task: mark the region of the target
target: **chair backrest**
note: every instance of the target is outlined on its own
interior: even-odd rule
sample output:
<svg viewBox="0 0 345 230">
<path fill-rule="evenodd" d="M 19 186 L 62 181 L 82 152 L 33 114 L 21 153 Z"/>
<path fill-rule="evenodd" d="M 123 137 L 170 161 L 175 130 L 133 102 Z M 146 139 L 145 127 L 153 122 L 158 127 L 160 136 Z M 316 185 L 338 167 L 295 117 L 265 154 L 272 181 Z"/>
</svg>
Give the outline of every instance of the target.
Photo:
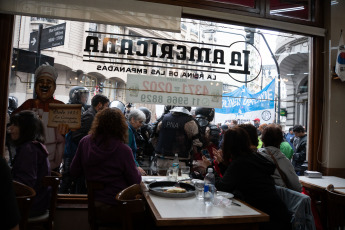
<svg viewBox="0 0 345 230">
<path fill-rule="evenodd" d="M 45 226 L 45 228 L 51 230 L 53 227 L 53 223 L 55 215 L 57 197 L 58 187 L 59 186 L 62 175 L 59 173 L 52 171 L 50 176 L 45 176 L 42 181 L 42 185 L 46 187 L 51 187 L 51 194 L 50 199 L 49 212 L 48 217 L 44 215 L 32 218 L 29 219 L 29 225 L 32 226 Z"/>
<path fill-rule="evenodd" d="M 88 218 L 91 230 L 95 230 L 99 227 L 110 227 L 113 229 L 122 229 L 123 215 L 123 211 L 120 205 L 110 205 L 102 203 L 103 204 L 96 205 L 95 194 L 97 190 L 103 190 L 105 186 L 102 182 L 87 181 L 88 201 Z"/>
<path fill-rule="evenodd" d="M 13 181 L 13 185 L 20 213 L 21 217 L 20 222 L 20 228 L 21 230 L 25 230 L 27 227 L 27 223 L 29 215 L 29 213 L 32 203 L 32 198 L 36 196 L 36 193 L 34 189 L 26 185 L 16 181 Z"/>
<path fill-rule="evenodd" d="M 142 194 L 141 186 L 139 184 L 135 184 L 126 188 L 120 192 L 116 195 L 116 200 L 120 202 L 125 212 L 125 216 L 124 229 L 132 230 L 133 229 L 133 224 L 134 222 L 138 223 L 142 226 L 146 225 L 145 221 L 147 221 L 145 210 L 146 210 L 145 206 L 145 202 L 142 199 L 143 195 Z M 139 221 L 134 221 L 136 220 L 141 220 Z"/>
<path fill-rule="evenodd" d="M 94 224 L 96 217 L 95 198 L 95 191 L 98 190 L 103 190 L 104 188 L 104 184 L 99 182 L 89 181 L 87 181 L 88 200 L 88 216 L 89 222 L 91 226 Z"/>
<path fill-rule="evenodd" d="M 334 187 L 331 183 L 330 185 L 328 185 L 326 189 L 327 191 L 327 209 L 328 229 L 332 230 L 335 229 L 345 229 L 345 195 L 338 193 L 334 191 Z"/>
<path fill-rule="evenodd" d="M 51 195 L 49 211 L 49 221 L 51 224 L 54 220 L 56 208 L 57 197 L 58 189 L 62 175 L 59 173 L 52 171 L 50 176 L 47 176 L 43 178 L 43 185 L 48 187 L 51 186 Z"/>
</svg>

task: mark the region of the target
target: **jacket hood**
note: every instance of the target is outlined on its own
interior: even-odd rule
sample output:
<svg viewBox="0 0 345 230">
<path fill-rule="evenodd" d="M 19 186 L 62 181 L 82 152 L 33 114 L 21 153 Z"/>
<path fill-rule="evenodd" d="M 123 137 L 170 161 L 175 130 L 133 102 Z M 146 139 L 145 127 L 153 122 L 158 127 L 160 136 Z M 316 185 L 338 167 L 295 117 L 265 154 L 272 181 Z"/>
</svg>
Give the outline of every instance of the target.
<svg viewBox="0 0 345 230">
<path fill-rule="evenodd" d="M 121 141 L 113 137 L 105 137 L 101 136 L 94 138 L 90 135 L 91 140 L 90 143 L 90 148 L 88 154 L 88 162 L 91 164 L 98 164 L 99 162 L 103 162 L 108 160 L 112 158 L 111 156 L 112 156 L 117 153 L 116 152 L 118 148 L 121 143 Z"/>
<path fill-rule="evenodd" d="M 277 160 L 281 158 L 281 157 L 285 157 L 285 156 L 281 151 L 280 149 L 272 146 L 267 146 L 269 147 L 259 148 L 261 149 L 257 150 L 265 156 L 265 154 L 270 161 L 271 159 L 271 158 L 269 154 L 268 155 L 268 150 L 270 151 Z M 273 160 L 272 161 L 273 163 Z"/>
</svg>

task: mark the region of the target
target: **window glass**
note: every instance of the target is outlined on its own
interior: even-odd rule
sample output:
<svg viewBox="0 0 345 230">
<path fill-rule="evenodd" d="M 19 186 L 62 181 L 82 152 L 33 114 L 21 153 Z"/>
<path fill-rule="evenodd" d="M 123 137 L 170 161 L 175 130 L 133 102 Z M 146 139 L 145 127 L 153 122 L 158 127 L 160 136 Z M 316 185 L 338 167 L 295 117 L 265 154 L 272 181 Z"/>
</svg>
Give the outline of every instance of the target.
<svg viewBox="0 0 345 230">
<path fill-rule="evenodd" d="M 146 92 L 151 95 L 156 95 L 156 104 L 140 98 L 134 102 L 129 97 L 136 94 L 139 90 L 138 86 L 130 88 L 127 80 L 137 75 L 138 83 L 150 77 L 159 77 L 176 82 L 189 82 L 184 87 L 185 92 L 175 95 L 177 104 L 180 97 L 185 104 L 194 99 L 195 103 L 192 107 L 205 107 L 218 101 L 214 123 L 226 123 L 230 119 L 236 119 L 240 123 L 253 123 L 254 118 L 259 118 L 261 123 L 280 123 L 285 131 L 298 124 L 308 127 L 308 86 L 310 75 L 310 37 L 251 27 L 181 18 L 181 33 L 176 33 L 139 28 L 132 28 L 114 25 L 106 25 L 86 22 L 66 21 L 67 28 L 74 28 L 65 32 L 64 45 L 49 48 L 41 50 L 42 54 L 53 58 L 53 63 L 59 75 L 56 81 L 57 86 L 53 97 L 65 103 L 69 101 L 71 87 L 80 86 L 88 88 L 90 92 L 89 104 L 93 95 L 102 94 L 108 97 L 110 101 L 119 100 L 126 104 L 131 103 L 135 108 L 146 107 L 151 109 L 152 122 L 162 114 L 164 105 L 158 98 L 161 94 L 154 84 L 145 83 L 147 87 Z M 34 74 L 27 69 L 20 69 L 20 62 L 12 70 L 9 89 L 10 95 L 18 98 L 18 106 L 33 97 Z M 36 21 L 22 20 L 21 24 L 17 22 L 14 36 L 15 48 L 27 51 L 31 33 L 38 28 Z M 219 85 L 218 91 L 213 91 L 203 88 L 203 93 L 193 93 L 192 85 L 204 84 Z M 178 85 L 170 86 L 163 89 L 180 90 Z M 286 110 L 287 116 L 280 116 L 280 110 Z M 277 8 L 283 7 L 283 3 L 270 6 Z M 213 100 L 205 99 L 208 95 L 214 96 Z M 243 5 L 255 1 L 243 1 Z M 24 62 L 24 58 L 15 59 Z M 146 162 L 143 168 L 148 170 Z M 170 102 L 174 104 L 173 97 Z"/>
</svg>

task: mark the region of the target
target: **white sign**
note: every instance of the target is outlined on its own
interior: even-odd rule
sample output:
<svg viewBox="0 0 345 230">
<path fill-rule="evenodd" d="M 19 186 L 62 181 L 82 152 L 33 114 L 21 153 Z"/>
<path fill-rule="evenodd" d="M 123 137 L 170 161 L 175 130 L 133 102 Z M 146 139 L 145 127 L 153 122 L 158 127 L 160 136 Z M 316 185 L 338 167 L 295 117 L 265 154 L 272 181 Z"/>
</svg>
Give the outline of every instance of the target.
<svg viewBox="0 0 345 230">
<path fill-rule="evenodd" d="M 212 108 L 222 108 L 222 82 L 210 81 L 201 81 L 193 79 L 189 79 L 166 77 L 160 77 L 144 75 L 131 75 L 129 74 L 127 78 L 126 99 L 127 102 L 135 103 L 158 104 L 180 106 L 205 107 Z"/>
</svg>

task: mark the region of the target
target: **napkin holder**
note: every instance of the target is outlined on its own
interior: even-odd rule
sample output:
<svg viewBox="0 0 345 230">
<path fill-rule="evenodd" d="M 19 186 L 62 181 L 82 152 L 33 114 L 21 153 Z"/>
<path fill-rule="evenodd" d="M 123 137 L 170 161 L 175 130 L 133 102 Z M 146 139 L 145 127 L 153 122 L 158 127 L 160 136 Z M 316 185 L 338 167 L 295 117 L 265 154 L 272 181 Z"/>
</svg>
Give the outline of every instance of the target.
<svg viewBox="0 0 345 230">
<path fill-rule="evenodd" d="M 317 171 L 310 171 L 306 170 L 304 173 L 304 176 L 311 178 L 322 178 L 322 173 Z"/>
</svg>

